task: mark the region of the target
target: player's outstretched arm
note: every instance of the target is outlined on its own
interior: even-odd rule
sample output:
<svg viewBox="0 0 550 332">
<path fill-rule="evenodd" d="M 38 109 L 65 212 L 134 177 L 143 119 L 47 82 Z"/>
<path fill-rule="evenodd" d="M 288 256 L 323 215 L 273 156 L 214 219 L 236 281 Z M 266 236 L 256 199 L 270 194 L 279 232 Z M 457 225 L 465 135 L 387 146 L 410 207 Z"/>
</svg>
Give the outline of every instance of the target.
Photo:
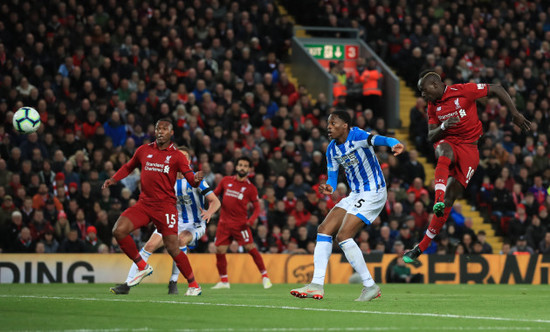
<svg viewBox="0 0 550 332">
<path fill-rule="evenodd" d="M 405 149 L 404 145 L 396 139 L 391 137 L 387 137 L 378 135 L 374 135 L 374 137 L 372 140 L 372 145 L 377 146 L 386 146 L 391 148 L 393 153 L 394 153 L 394 157 L 402 153 Z M 372 136 L 372 135 L 366 140 L 370 140 Z"/>
<path fill-rule="evenodd" d="M 111 178 L 106 180 L 102 186 L 102 190 L 110 186 L 115 184 L 127 176 L 140 164 L 139 159 L 140 152 L 141 150 L 141 146 L 135 153 L 130 160 L 119 169 Z"/>
<path fill-rule="evenodd" d="M 531 122 L 524 117 L 517 109 L 515 105 L 507 91 L 500 85 L 490 84 L 489 89 L 488 96 L 494 96 L 498 97 L 502 101 L 503 101 L 506 106 L 510 111 L 513 118 L 513 122 L 523 131 L 531 131 Z"/>
</svg>

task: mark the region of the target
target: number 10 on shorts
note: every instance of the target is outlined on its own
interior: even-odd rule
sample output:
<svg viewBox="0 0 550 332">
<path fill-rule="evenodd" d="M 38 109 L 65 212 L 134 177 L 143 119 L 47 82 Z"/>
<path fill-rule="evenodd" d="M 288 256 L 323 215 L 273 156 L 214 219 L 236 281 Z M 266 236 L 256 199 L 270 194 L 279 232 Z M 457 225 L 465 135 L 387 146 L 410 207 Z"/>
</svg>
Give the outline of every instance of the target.
<svg viewBox="0 0 550 332">
<path fill-rule="evenodd" d="M 175 226 L 176 222 L 176 218 L 175 214 L 165 214 L 166 220 L 166 222 L 168 226 L 168 228 L 173 228 Z"/>
</svg>

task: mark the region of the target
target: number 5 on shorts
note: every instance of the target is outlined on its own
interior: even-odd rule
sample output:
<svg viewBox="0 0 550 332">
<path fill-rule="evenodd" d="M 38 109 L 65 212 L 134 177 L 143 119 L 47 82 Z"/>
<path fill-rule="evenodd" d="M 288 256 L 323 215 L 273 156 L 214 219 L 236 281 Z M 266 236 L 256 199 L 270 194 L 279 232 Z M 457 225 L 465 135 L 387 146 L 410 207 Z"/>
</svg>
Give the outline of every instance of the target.
<svg viewBox="0 0 550 332">
<path fill-rule="evenodd" d="M 166 218 L 166 222 L 168 226 L 168 228 L 173 228 L 175 226 L 176 222 L 175 214 L 165 214 Z"/>
</svg>

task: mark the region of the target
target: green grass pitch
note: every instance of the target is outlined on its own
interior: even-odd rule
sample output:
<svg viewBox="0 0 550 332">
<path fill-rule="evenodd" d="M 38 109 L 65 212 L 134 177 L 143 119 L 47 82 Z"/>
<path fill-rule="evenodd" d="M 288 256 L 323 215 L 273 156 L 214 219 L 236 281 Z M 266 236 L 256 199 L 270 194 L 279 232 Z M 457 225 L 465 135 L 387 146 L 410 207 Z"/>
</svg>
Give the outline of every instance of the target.
<svg viewBox="0 0 550 332">
<path fill-rule="evenodd" d="M 265 291 L 260 284 L 232 284 L 229 290 L 211 290 L 209 285 L 203 285 L 203 294 L 198 297 L 184 297 L 186 285 L 179 285 L 180 295 L 167 295 L 167 285 L 144 284 L 132 289 L 129 295 L 114 295 L 108 292 L 111 285 L 99 284 L 1 284 L 0 289 L 0 331 L 38 330 L 119 331 L 134 330 L 153 331 L 348 331 L 550 331 L 550 288 L 546 285 L 424 285 L 382 284 L 382 298 L 366 303 L 352 301 L 360 294 L 361 285 L 325 285 L 325 299 L 320 300 L 294 298 L 288 292 L 297 285 L 276 285 Z"/>
</svg>

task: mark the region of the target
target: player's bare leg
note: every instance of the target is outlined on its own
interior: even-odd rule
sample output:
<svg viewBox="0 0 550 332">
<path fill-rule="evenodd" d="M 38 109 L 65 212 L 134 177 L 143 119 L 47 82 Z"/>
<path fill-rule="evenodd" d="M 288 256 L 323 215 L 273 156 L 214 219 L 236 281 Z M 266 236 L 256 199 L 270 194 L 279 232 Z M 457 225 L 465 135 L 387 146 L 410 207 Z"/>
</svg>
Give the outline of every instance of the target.
<svg viewBox="0 0 550 332">
<path fill-rule="evenodd" d="M 163 245 L 162 240 L 162 235 L 155 233 L 153 233 L 150 238 L 144 246 L 139 253 L 143 260 L 147 262 L 152 253 Z M 116 285 L 116 286 L 110 288 L 110 291 L 115 294 L 128 294 L 130 290 L 128 283 L 135 277 L 139 270 L 135 262 L 130 269 L 125 283 Z"/>
<path fill-rule="evenodd" d="M 355 235 L 365 226 L 365 222 L 355 215 L 347 214 L 337 235 L 337 240 L 345 255 L 348 261 L 362 279 L 363 287 L 361 295 L 355 301 L 369 301 L 381 296 L 380 288 L 375 283 L 367 266 L 362 252 L 354 239 Z"/>
<path fill-rule="evenodd" d="M 454 154 L 451 146 L 447 143 L 443 142 L 437 146 L 435 153 L 436 154 L 437 162 L 435 172 L 435 196 L 433 210 L 434 214 L 438 217 L 442 217 L 444 213 L 445 207 L 445 202 L 444 204 L 446 190 L 449 176 L 450 168 L 454 161 Z"/>
<path fill-rule="evenodd" d="M 177 286 L 177 282 L 180 272 L 175 262 L 173 263 L 172 274 L 169 283 L 168 287 L 169 289 L 168 294 L 175 295 L 179 294 Z M 185 254 L 187 254 L 187 246 L 193 239 L 193 234 L 187 230 L 182 231 L 184 232 L 179 233 L 178 237 L 179 245 L 179 249 Z M 189 286 L 185 294 L 187 296 L 197 296 L 202 294 L 202 290 L 200 286 L 198 287 L 193 287 Z"/>
<path fill-rule="evenodd" d="M 220 282 L 213 286 L 212 289 L 229 289 L 230 285 L 228 280 L 227 269 L 227 263 L 226 254 L 228 249 L 228 245 L 220 245 L 216 247 L 216 264 L 220 277 Z"/>
<path fill-rule="evenodd" d="M 113 234 L 122 249 L 126 254 L 138 267 L 138 271 L 135 277 L 128 284 L 128 286 L 132 287 L 140 283 L 142 279 L 151 274 L 152 274 L 153 270 L 142 258 L 133 239 L 129 234 L 134 230 L 134 226 L 130 219 L 124 216 L 120 216 L 113 228 Z"/>
<path fill-rule="evenodd" d="M 163 235 L 164 245 L 167 251 L 172 257 L 181 273 L 187 280 L 189 284 L 189 287 L 200 288 L 194 277 L 193 271 L 188 258 L 186 254 L 181 251 L 179 247 L 179 240 L 178 235 L 174 234 L 170 234 L 168 235 Z"/>
<path fill-rule="evenodd" d="M 262 283 L 264 287 L 264 289 L 268 289 L 272 287 L 272 284 L 270 280 L 262 258 L 254 242 L 247 244 L 244 245 L 244 249 L 251 255 L 262 277 Z"/>
<path fill-rule="evenodd" d="M 318 230 L 317 241 L 314 252 L 314 274 L 311 283 L 302 287 L 291 290 L 291 295 L 301 298 L 307 298 L 322 299 L 324 296 L 324 292 L 323 288 L 327 266 L 332 250 L 332 236 L 337 233 L 341 226 L 344 218 L 346 214 L 346 210 L 338 207 L 334 207 L 325 218 L 323 222 L 319 225 Z"/>
<path fill-rule="evenodd" d="M 440 232 L 448 217 L 455 200 L 462 196 L 462 195 L 465 190 L 461 183 L 452 177 L 450 177 L 448 183 L 445 194 L 444 207 L 444 212 L 442 216 L 434 216 L 421 242 L 411 250 L 403 255 L 403 260 L 407 263 L 418 264 L 417 259 L 429 246 L 433 238 Z"/>
</svg>

